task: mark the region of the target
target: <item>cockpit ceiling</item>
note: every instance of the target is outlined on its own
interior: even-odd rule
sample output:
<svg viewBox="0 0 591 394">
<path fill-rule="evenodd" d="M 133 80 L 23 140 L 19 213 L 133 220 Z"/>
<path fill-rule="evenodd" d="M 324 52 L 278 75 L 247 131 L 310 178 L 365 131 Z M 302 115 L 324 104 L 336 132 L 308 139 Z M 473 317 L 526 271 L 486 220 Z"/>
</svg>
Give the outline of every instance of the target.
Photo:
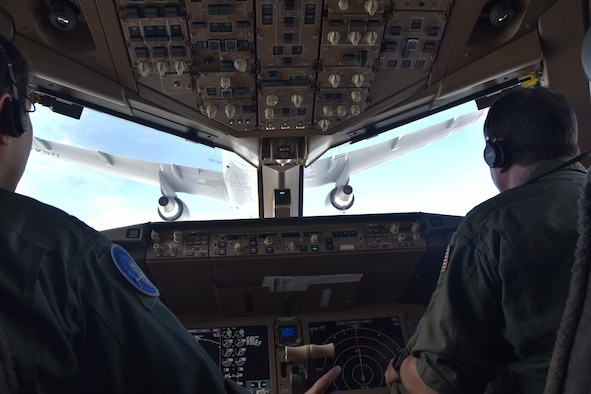
<svg viewBox="0 0 591 394">
<path fill-rule="evenodd" d="M 184 137 L 234 150 L 256 165 L 261 163 L 261 139 L 297 139 L 299 160 L 308 164 L 330 147 L 378 133 L 453 103 L 473 98 L 502 84 L 520 80 L 540 70 L 542 55 L 536 20 L 555 0 L 486 1 L 451 0 L 243 0 L 198 1 L 194 0 L 77 0 L 15 1 L 0 0 L 1 20 L 14 23 L 14 32 L 5 32 L 31 57 L 39 87 L 62 97 L 147 122 Z M 57 6 L 74 11 L 76 25 L 49 22 Z"/>
<path fill-rule="evenodd" d="M 140 6 L 130 2 L 119 10 L 120 21 L 131 61 L 139 83 L 161 91 L 192 107 L 237 135 L 245 135 L 252 131 L 310 133 L 331 133 L 339 129 L 341 124 L 360 115 L 372 102 L 386 99 L 372 93 L 374 84 L 387 81 L 395 92 L 426 80 L 446 26 L 449 3 L 442 1 L 435 2 L 429 11 L 422 11 L 417 0 L 413 11 L 398 12 L 383 0 L 356 2 L 341 1 L 328 4 L 325 9 L 321 0 L 301 2 L 291 0 L 255 3 L 251 1 L 205 4 L 201 2 L 185 3 L 183 10 L 178 5 L 167 5 L 160 8 L 156 5 Z"/>
</svg>

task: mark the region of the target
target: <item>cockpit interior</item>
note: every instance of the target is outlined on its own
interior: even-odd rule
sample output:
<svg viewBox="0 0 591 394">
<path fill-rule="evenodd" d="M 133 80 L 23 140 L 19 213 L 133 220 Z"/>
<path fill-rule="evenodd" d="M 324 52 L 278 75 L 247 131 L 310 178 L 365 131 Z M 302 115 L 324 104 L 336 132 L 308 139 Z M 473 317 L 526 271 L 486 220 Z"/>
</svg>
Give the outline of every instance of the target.
<svg viewBox="0 0 591 394">
<path fill-rule="evenodd" d="M 0 0 L 0 34 L 12 40 L 30 58 L 34 71 L 33 87 L 41 105 L 75 119 L 86 108 L 112 115 L 196 143 L 229 151 L 242 158 L 256 175 L 256 216 L 250 219 L 152 222 L 104 230 L 104 234 L 127 250 L 159 290 L 161 298 L 220 367 L 223 373 L 255 394 L 302 393 L 324 371 L 337 364 L 344 368 L 334 387 L 344 393 L 385 394 L 384 368 L 415 329 L 434 289 L 449 239 L 461 220 L 460 216 L 420 212 L 393 212 L 385 214 L 303 217 L 304 171 L 331 148 L 363 141 L 405 124 L 470 101 L 485 110 L 500 91 L 529 84 L 544 83 L 558 88 L 574 105 L 579 122 L 581 151 L 591 149 L 591 117 L 588 81 L 580 64 L 580 49 L 590 18 L 589 2 L 568 0 L 24 0 Z M 345 210 L 353 200 L 348 167 L 343 164 L 334 180 L 332 202 Z M 231 190 L 238 195 L 249 192 L 238 187 Z M 40 142 L 39 149 L 52 150 Z M 109 165 L 109 155 L 100 158 Z"/>
</svg>

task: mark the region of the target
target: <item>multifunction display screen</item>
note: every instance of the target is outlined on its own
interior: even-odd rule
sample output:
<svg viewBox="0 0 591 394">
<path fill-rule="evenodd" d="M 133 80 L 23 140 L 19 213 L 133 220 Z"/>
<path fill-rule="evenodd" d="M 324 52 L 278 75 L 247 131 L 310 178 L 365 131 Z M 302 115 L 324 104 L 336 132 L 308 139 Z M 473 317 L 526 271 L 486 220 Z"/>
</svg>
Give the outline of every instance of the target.
<svg viewBox="0 0 591 394">
<path fill-rule="evenodd" d="M 269 342 L 267 326 L 240 326 L 192 329 L 188 330 L 198 342 L 217 364 L 224 375 L 247 389 L 252 393 L 270 393 L 271 388 L 269 358 Z"/>
<path fill-rule="evenodd" d="M 394 355 L 404 344 L 401 322 L 398 317 L 381 317 L 375 318 L 318 322 L 309 322 L 308 327 L 311 344 L 321 345 L 331 343 L 335 345 L 335 359 L 316 359 L 317 368 L 322 368 L 325 372 L 337 364 L 342 367 L 342 372 L 335 382 L 334 389 L 341 391 L 355 390 L 385 387 L 384 373 L 390 361 Z"/>
</svg>

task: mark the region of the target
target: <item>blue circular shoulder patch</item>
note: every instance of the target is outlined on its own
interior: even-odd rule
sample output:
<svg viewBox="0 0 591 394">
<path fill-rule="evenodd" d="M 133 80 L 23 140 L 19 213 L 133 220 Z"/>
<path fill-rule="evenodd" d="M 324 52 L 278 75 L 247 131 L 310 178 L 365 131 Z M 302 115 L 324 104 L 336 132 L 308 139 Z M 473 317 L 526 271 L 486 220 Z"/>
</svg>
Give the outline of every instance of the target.
<svg viewBox="0 0 591 394">
<path fill-rule="evenodd" d="M 160 294 L 158 290 L 155 286 L 146 276 L 137 264 L 124 248 L 118 245 L 114 244 L 111 249 L 111 254 L 114 262 L 119 271 L 122 273 L 125 278 L 129 282 L 137 289 L 144 294 L 149 296 L 158 297 Z"/>
</svg>

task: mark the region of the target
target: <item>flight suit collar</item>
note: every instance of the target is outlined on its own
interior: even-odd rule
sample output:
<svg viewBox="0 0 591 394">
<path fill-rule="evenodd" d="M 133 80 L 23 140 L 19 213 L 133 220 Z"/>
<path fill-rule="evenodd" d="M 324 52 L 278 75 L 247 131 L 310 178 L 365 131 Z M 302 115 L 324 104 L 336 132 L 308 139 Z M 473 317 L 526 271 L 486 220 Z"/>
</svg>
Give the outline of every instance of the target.
<svg viewBox="0 0 591 394">
<path fill-rule="evenodd" d="M 526 184 L 540 175 L 543 174 L 564 163 L 570 159 L 570 157 L 563 157 L 556 159 L 543 161 L 532 166 L 530 170 L 523 176 L 519 184 L 520 185 Z M 562 169 L 557 171 L 567 170 L 571 170 L 578 171 L 584 174 L 587 172 L 585 167 L 579 163 L 575 163 L 570 165 L 569 165 Z"/>
</svg>

